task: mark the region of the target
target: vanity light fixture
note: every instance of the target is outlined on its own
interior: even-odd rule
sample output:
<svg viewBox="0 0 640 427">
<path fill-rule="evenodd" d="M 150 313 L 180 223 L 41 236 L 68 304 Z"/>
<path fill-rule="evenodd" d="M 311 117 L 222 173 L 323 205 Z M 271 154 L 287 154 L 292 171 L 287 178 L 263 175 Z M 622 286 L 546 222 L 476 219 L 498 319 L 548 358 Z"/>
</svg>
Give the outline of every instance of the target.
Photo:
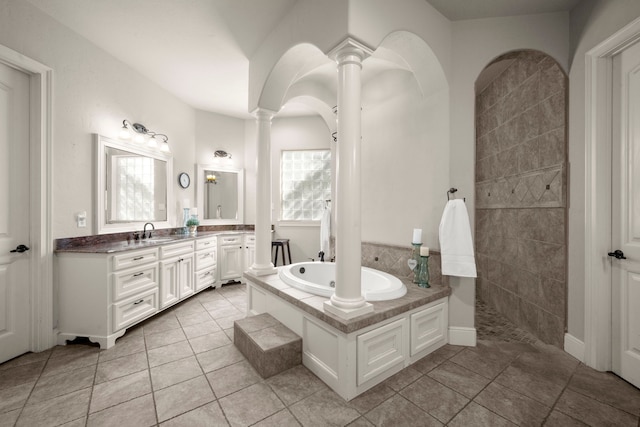
<svg viewBox="0 0 640 427">
<path fill-rule="evenodd" d="M 210 173 L 206 175 L 206 183 L 209 184 L 217 184 L 217 178 L 215 174 L 214 173 Z"/>
<path fill-rule="evenodd" d="M 229 153 L 223 150 L 216 150 L 214 153 L 214 157 L 217 158 L 223 158 L 232 159 L 232 155 Z"/>
<path fill-rule="evenodd" d="M 157 133 L 146 128 L 143 124 L 137 123 L 131 124 L 127 119 L 123 120 L 123 125 L 118 136 L 122 139 L 133 139 L 134 142 L 142 144 L 146 142 L 146 145 L 151 148 L 159 148 L 160 152 L 170 153 L 170 149 L 168 143 L 168 137 L 163 134 Z"/>
</svg>

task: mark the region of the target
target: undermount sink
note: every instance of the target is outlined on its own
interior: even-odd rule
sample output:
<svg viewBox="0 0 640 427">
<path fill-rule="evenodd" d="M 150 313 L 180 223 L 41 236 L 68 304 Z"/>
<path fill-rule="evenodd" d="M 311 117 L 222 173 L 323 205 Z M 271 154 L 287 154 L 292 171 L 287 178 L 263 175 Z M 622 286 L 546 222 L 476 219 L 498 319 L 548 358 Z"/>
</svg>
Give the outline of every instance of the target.
<svg viewBox="0 0 640 427">
<path fill-rule="evenodd" d="M 153 238 L 148 238 L 139 240 L 140 243 L 162 243 L 172 241 L 176 239 L 172 237 L 151 237 Z"/>
</svg>

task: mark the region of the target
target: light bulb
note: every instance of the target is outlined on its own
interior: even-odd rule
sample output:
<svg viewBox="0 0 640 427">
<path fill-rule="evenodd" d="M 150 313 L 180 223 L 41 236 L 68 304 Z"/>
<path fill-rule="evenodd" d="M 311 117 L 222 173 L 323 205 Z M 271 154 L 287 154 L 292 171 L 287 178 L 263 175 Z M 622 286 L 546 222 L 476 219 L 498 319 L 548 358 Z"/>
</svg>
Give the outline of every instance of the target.
<svg viewBox="0 0 640 427">
<path fill-rule="evenodd" d="M 121 139 L 128 139 L 132 136 L 131 135 L 130 131 L 126 124 L 125 125 L 124 124 L 120 130 L 119 134 L 119 138 Z"/>
<path fill-rule="evenodd" d="M 143 143 L 145 142 L 145 138 L 143 134 L 137 133 L 134 137 L 134 142 L 139 143 Z"/>
<path fill-rule="evenodd" d="M 155 136 L 152 136 L 148 139 L 147 144 L 147 146 L 151 148 L 156 148 L 158 147 L 157 138 L 156 140 Z"/>
</svg>

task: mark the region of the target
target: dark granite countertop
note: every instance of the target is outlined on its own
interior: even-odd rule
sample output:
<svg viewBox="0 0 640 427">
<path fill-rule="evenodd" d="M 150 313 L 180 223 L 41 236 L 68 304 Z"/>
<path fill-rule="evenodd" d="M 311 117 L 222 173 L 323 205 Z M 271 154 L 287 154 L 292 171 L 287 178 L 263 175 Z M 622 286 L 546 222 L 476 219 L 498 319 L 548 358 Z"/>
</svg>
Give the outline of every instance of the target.
<svg viewBox="0 0 640 427">
<path fill-rule="evenodd" d="M 337 329 L 346 334 L 354 332 L 406 312 L 451 295 L 451 287 L 434 284 L 429 288 L 421 288 L 409 281 L 403 280 L 408 292 L 403 297 L 392 300 L 371 302 L 374 308 L 373 312 L 347 320 L 338 317 L 324 311 L 324 303 L 328 298 L 314 295 L 291 287 L 282 281 L 277 274 L 258 277 L 245 271 L 244 276 L 255 284 Z"/>
<path fill-rule="evenodd" d="M 150 239 L 141 239 L 137 241 L 133 239 L 125 240 L 103 241 L 92 241 L 88 239 L 84 242 L 77 238 L 73 244 L 64 244 L 57 243 L 55 253 L 114 253 L 140 249 L 192 240 L 221 235 L 240 234 L 252 233 L 254 231 L 248 230 L 222 230 L 220 231 L 199 231 L 196 236 L 177 234 L 167 234 L 157 233 Z"/>
</svg>

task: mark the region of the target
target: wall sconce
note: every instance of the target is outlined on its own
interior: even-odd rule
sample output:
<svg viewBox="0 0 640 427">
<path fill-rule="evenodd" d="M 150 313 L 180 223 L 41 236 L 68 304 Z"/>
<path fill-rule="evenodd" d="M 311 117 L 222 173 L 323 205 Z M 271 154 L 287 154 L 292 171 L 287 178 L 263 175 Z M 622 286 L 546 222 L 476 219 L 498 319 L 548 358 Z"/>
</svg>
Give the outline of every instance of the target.
<svg viewBox="0 0 640 427">
<path fill-rule="evenodd" d="M 217 158 L 228 158 L 229 160 L 232 159 L 232 155 L 229 153 L 223 150 L 216 150 L 214 153 L 214 157 Z"/>
<path fill-rule="evenodd" d="M 206 183 L 209 184 L 217 184 L 217 178 L 215 174 L 211 173 L 206 175 Z"/>
<path fill-rule="evenodd" d="M 337 116 L 338 112 L 338 108 L 337 105 L 332 108 L 332 110 L 333 112 L 336 117 L 336 130 L 337 128 L 338 122 Z M 337 137 L 337 130 L 336 131 L 331 134 L 333 141 L 337 143 L 338 138 Z"/>
<path fill-rule="evenodd" d="M 170 149 L 168 143 L 168 136 L 154 132 L 146 128 L 143 124 L 137 123 L 131 124 L 127 119 L 123 120 L 123 125 L 118 136 L 122 139 L 133 139 L 134 142 L 142 144 L 146 142 L 146 145 L 151 148 L 159 148 L 161 152 L 170 153 Z"/>
</svg>

